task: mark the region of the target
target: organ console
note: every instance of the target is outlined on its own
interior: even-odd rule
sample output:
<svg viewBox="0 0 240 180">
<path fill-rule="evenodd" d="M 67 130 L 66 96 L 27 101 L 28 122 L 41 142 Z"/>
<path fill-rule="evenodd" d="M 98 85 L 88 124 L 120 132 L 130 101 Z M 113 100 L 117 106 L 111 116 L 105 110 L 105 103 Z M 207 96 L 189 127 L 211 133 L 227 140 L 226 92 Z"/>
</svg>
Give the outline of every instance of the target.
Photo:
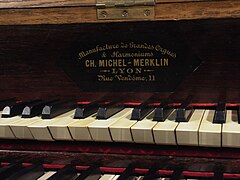
<svg viewBox="0 0 240 180">
<path fill-rule="evenodd" d="M 125 180 L 130 179 L 143 180 L 161 179 L 170 180 L 185 179 L 240 179 L 239 161 L 240 157 L 240 60 L 240 4 L 238 0 L 145 0 L 141 1 L 93 0 L 2 0 L 0 4 L 0 154 L 0 179 L 16 180 L 49 179 Z"/>
</svg>

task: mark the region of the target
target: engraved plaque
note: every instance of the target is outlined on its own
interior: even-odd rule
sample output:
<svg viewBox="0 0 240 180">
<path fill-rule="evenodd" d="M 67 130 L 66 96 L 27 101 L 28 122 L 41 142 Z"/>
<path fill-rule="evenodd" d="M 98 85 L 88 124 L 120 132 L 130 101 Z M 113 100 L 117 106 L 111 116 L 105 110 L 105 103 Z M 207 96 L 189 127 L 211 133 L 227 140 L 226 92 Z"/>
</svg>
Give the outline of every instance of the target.
<svg viewBox="0 0 240 180">
<path fill-rule="evenodd" d="M 78 86 L 85 91 L 128 92 L 148 92 L 173 91 L 185 77 L 191 74 L 200 64 L 200 60 L 196 57 L 188 46 L 183 34 L 178 28 L 176 23 L 173 22 L 169 23 L 140 23 L 104 24 L 97 24 L 94 31 L 92 30 L 83 34 L 74 43 L 64 59 L 62 66 L 72 80 L 76 82 Z"/>
</svg>

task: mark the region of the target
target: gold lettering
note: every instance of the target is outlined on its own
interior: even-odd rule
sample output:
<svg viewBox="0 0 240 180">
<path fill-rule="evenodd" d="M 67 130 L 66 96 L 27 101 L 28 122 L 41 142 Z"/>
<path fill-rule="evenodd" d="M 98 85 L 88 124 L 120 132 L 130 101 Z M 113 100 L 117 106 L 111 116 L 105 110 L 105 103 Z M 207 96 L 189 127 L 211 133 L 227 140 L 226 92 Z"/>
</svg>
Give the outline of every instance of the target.
<svg viewBox="0 0 240 180">
<path fill-rule="evenodd" d="M 138 59 L 134 59 L 133 61 L 133 65 L 136 66 L 140 66 L 139 61 Z"/>
<path fill-rule="evenodd" d="M 114 77 L 119 81 L 146 81 L 146 77 L 131 75 L 123 76 L 125 75 L 115 75 Z"/>
<path fill-rule="evenodd" d="M 133 66 L 138 67 L 158 67 L 165 66 L 169 66 L 169 59 L 167 58 L 162 59 L 162 58 L 160 59 L 134 59 L 133 62 Z"/>
<path fill-rule="evenodd" d="M 169 66 L 169 59 L 168 58 L 164 58 L 164 66 Z"/>
<path fill-rule="evenodd" d="M 125 68 L 119 68 L 120 73 L 123 74 L 124 74 L 124 72 Z"/>
<path fill-rule="evenodd" d="M 105 66 L 108 67 L 112 67 L 112 64 L 113 60 L 109 59 L 111 60 L 105 61 Z"/>
<path fill-rule="evenodd" d="M 113 77 L 109 77 L 105 75 L 97 75 L 98 77 L 98 81 L 113 81 Z"/>
<path fill-rule="evenodd" d="M 132 74 L 133 73 L 133 69 L 129 68 L 128 67 L 127 72 L 128 74 Z"/>
<path fill-rule="evenodd" d="M 150 66 L 154 66 L 154 59 L 150 59 Z"/>
<path fill-rule="evenodd" d="M 85 66 L 88 67 L 89 67 L 89 60 L 86 60 L 85 62 Z"/>
<path fill-rule="evenodd" d="M 135 74 L 141 74 L 142 73 L 142 69 L 140 68 L 135 68 L 135 72 L 136 70 Z"/>
<path fill-rule="evenodd" d="M 99 67 L 105 67 L 104 60 L 99 60 Z"/>
<path fill-rule="evenodd" d="M 177 57 L 177 54 L 174 52 L 170 50 L 165 48 L 158 44 L 156 45 L 154 45 L 146 43 L 141 43 L 129 42 L 131 43 L 127 43 L 109 44 L 97 45 L 94 47 L 90 49 L 79 52 L 78 57 L 80 59 L 82 59 L 87 56 L 93 54 L 98 53 L 102 53 L 104 56 L 101 57 L 106 57 L 104 53 L 106 53 L 106 51 L 112 50 L 112 52 L 113 53 L 109 54 L 111 58 L 153 58 L 154 56 L 153 52 L 148 52 L 145 50 L 154 50 L 161 53 L 163 55 L 167 55 L 172 57 L 175 58 Z M 123 52 L 119 51 L 119 48 L 124 49 L 122 48 L 134 49 L 138 51 L 132 52 Z M 150 62 L 149 60 L 146 64 Z"/>
<path fill-rule="evenodd" d="M 88 67 L 96 67 L 95 64 L 94 60 L 86 60 L 85 62 L 85 66 Z"/>
<path fill-rule="evenodd" d="M 145 62 L 145 66 L 149 66 L 149 59 L 146 59 Z"/>
<path fill-rule="evenodd" d="M 112 74 L 141 74 L 142 72 L 142 68 L 126 68 L 128 69 L 124 68 L 112 68 Z"/>
<path fill-rule="evenodd" d="M 105 60 L 99 60 L 99 67 L 126 67 L 127 65 L 125 61 L 125 59 L 107 59 Z"/>
<path fill-rule="evenodd" d="M 111 58 L 123 58 L 138 57 L 146 57 L 144 58 L 148 57 L 152 57 L 153 55 L 153 53 L 151 52 L 140 52 L 142 51 L 134 52 L 123 52 L 115 51 L 111 54 Z"/>
<path fill-rule="evenodd" d="M 112 74 L 117 74 L 118 72 L 119 71 L 115 68 L 112 68 Z"/>
</svg>

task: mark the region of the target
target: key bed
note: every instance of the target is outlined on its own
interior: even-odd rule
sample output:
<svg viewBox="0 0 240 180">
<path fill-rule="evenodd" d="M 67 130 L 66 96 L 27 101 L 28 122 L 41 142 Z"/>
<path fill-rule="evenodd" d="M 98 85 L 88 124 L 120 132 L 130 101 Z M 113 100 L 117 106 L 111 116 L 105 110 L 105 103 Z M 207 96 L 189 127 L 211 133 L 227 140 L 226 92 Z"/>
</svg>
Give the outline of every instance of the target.
<svg viewBox="0 0 240 180">
<path fill-rule="evenodd" d="M 157 180 L 188 180 L 199 179 L 197 180 L 206 179 L 212 180 L 217 179 L 238 179 L 240 176 L 240 174 L 230 170 L 226 170 L 226 166 L 222 165 L 212 164 L 203 164 L 196 166 L 188 164 L 183 166 L 179 161 L 173 165 L 173 162 L 169 161 L 169 162 L 156 165 L 156 163 L 149 167 L 142 167 L 137 165 L 124 163 L 127 165 L 121 167 L 111 166 L 102 166 L 79 164 L 65 164 L 27 163 L 7 162 L 1 163 L 0 170 L 1 179 L 12 179 L 18 177 L 18 179 L 33 180 L 46 180 L 63 179 L 70 180 L 68 179 L 77 180 L 119 180 L 123 179 L 142 180 L 148 180 L 152 179 Z M 6 172 L 11 170 L 16 170 L 11 174 Z"/>
</svg>

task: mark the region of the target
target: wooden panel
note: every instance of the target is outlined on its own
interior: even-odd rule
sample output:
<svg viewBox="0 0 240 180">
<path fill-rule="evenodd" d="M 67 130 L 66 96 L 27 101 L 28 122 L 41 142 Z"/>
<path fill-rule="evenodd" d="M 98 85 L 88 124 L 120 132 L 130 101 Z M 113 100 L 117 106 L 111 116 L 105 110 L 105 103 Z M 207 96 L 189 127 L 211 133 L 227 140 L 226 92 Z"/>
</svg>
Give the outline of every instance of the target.
<svg viewBox="0 0 240 180">
<path fill-rule="evenodd" d="M 3 8 L 28 8 L 45 7 L 55 7 L 72 6 L 94 6 L 92 5 L 96 4 L 96 0 L 21 0 L 23 1 L 15 0 L 4 0 L 0 2 L 0 9 Z"/>
<path fill-rule="evenodd" d="M 2 0 L 0 3 L 0 9 L 3 8 L 27 8 L 46 7 L 54 7 L 73 6 L 93 6 L 96 4 L 96 0 L 20 0 L 22 1 L 16 0 Z M 156 3 L 173 3 L 180 2 L 184 3 L 189 2 L 200 2 L 205 1 L 209 2 L 209 0 L 156 0 Z M 220 1 L 218 0 L 213 0 L 216 1 Z M 225 0 L 228 1 L 230 0 Z"/>
<path fill-rule="evenodd" d="M 179 21 L 157 22 L 117 23 L 101 24 L 103 23 L 91 24 L 61 25 L 37 25 L 15 26 L 0 26 L 0 87 L 1 97 L 11 97 L 30 98 L 56 96 L 75 96 L 82 99 L 89 100 L 97 98 L 104 94 L 82 93 L 81 87 L 78 87 L 64 72 L 61 68 L 57 66 L 57 62 L 61 60 L 62 54 L 68 49 L 72 47 L 74 41 L 87 32 L 92 34 L 97 30 L 119 33 L 123 31 L 129 31 L 125 28 L 133 29 L 137 32 L 155 33 L 155 29 L 165 26 L 165 23 L 176 23 L 184 33 L 186 41 L 192 49 L 195 54 L 203 61 L 202 65 L 190 76 L 186 78 L 176 92 L 175 99 L 186 97 L 189 92 L 194 93 L 198 102 L 217 102 L 219 95 L 222 91 L 226 92 L 226 100 L 229 102 L 239 102 L 240 82 L 240 63 L 239 59 L 240 47 L 239 42 L 240 34 L 240 24 L 238 19 L 220 19 L 217 20 Z M 134 93 L 115 94 L 115 96 L 121 96 L 128 101 L 148 99 L 150 93 L 144 93 L 140 95 Z"/>
<path fill-rule="evenodd" d="M 193 2 L 182 4 L 184 3 L 165 4 L 161 4 L 156 7 L 156 15 L 155 19 L 160 20 L 168 20 L 175 19 L 173 20 L 190 19 L 197 19 L 218 18 L 239 18 L 240 16 L 240 1 L 216 1 L 214 2 L 203 2 L 193 3 Z"/>
<path fill-rule="evenodd" d="M 79 7 L 73 7 L 71 8 L 60 8 L 28 9 L 22 9 L 12 10 L 14 9 L 6 10 L 1 10 L 0 13 L 0 24 L 3 25 L 26 24 L 62 24 L 81 23 L 92 22 L 96 22 L 96 9 L 93 7 L 85 7 L 87 8 Z"/>
<path fill-rule="evenodd" d="M 220 1 L 218 0 L 155 0 L 156 3 L 175 3 L 180 2 L 184 3 L 189 2 L 199 2 L 208 1 L 206 2 L 213 1 Z"/>
<path fill-rule="evenodd" d="M 108 22 L 113 20 L 97 20 L 95 7 L 76 7 L 62 8 L 36 8 L 30 9 L 6 9 L 0 10 L 0 25 L 28 24 L 66 24 L 75 23 L 98 22 Z M 196 2 L 180 3 L 165 3 L 156 5 L 155 16 L 155 20 L 174 20 L 197 19 L 220 18 L 240 18 L 240 2 L 237 0 L 229 0 L 227 1 Z M 127 20 L 120 20 L 123 21 L 129 21 Z M 137 21 L 135 20 L 129 20 L 132 21 Z"/>
</svg>

